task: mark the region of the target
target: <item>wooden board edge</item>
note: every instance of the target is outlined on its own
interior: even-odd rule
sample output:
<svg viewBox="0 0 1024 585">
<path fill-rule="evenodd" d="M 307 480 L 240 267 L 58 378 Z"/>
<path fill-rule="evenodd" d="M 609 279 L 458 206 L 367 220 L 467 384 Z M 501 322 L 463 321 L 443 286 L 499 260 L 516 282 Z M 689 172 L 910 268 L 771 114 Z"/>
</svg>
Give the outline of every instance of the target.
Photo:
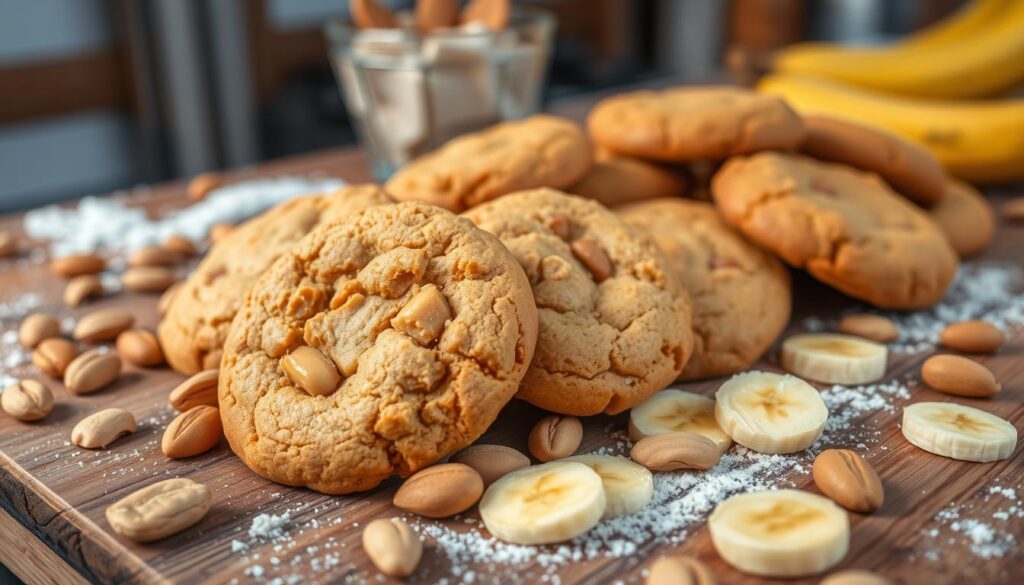
<svg viewBox="0 0 1024 585">
<path fill-rule="evenodd" d="M 49 585 L 53 583 L 71 584 L 88 584 L 87 580 L 19 522 L 4 510 L 0 509 L 0 561 L 20 579 L 29 585 Z"/>
</svg>

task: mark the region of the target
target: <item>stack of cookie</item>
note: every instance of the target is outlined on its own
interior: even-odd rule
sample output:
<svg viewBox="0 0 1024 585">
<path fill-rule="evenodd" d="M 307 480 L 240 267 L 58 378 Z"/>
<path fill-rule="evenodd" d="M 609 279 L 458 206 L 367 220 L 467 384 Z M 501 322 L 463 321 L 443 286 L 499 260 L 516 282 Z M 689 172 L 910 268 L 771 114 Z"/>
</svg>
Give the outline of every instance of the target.
<svg viewBox="0 0 1024 585">
<path fill-rule="evenodd" d="M 991 240 L 991 219 L 986 204 L 969 186 L 949 181 L 930 155 L 886 133 L 834 120 L 800 118 L 779 99 L 726 87 L 626 93 L 600 102 L 588 120 L 590 138 L 572 121 L 541 115 L 462 137 L 408 165 L 382 188 L 366 185 L 289 202 L 237 228 L 216 245 L 172 301 L 158 331 L 170 364 L 185 374 L 220 366 L 219 398 L 225 433 L 234 451 L 255 471 L 275 481 L 337 494 L 369 489 L 395 473 L 408 475 L 475 441 L 514 395 L 560 415 L 590 415 L 626 411 L 678 379 L 701 379 L 748 369 L 773 343 L 789 321 L 791 285 L 786 263 L 845 293 L 884 308 L 911 309 L 940 300 L 956 273 L 957 255 L 977 252 Z M 682 198 L 687 186 L 683 165 L 718 168 L 709 186 L 714 203 Z"/>
</svg>

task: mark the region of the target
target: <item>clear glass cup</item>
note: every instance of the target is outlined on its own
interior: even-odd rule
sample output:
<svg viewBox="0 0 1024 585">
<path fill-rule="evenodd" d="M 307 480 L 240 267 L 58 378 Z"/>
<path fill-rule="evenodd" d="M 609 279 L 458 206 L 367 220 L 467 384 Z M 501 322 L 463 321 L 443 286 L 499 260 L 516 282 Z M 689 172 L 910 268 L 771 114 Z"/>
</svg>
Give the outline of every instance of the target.
<svg viewBox="0 0 1024 585">
<path fill-rule="evenodd" d="M 498 122 L 523 118 L 538 111 L 556 24 L 554 15 L 534 8 L 514 10 L 506 29 L 496 32 L 474 24 L 420 36 L 412 27 L 362 30 L 341 22 L 329 22 L 326 26 L 330 57 L 350 118 L 354 121 L 361 144 L 368 152 L 375 176 L 382 181 L 411 159 L 434 149 L 456 136 L 492 125 Z"/>
</svg>

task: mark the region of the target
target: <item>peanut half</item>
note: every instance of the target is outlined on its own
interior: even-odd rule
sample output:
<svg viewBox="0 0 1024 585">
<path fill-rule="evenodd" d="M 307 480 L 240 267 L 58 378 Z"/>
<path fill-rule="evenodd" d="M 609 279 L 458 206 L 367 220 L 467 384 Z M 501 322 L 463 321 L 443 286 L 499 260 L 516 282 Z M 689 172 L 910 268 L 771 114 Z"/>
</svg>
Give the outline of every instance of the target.
<svg viewBox="0 0 1024 585">
<path fill-rule="evenodd" d="M 715 585 L 715 581 L 710 570 L 702 563 L 694 558 L 686 556 L 666 556 L 658 559 L 651 565 L 648 576 L 645 581 L 645 585 Z"/>
<path fill-rule="evenodd" d="M 99 342 L 112 340 L 123 331 L 128 329 L 134 324 L 134 316 L 125 310 L 114 308 L 109 308 L 88 313 L 79 320 L 73 331 L 73 337 L 78 341 Z"/>
<path fill-rule="evenodd" d="M 301 346 L 290 353 L 280 362 L 287 376 L 301 389 L 314 396 L 324 396 L 332 394 L 337 388 L 341 378 L 335 365 L 318 350 L 309 346 Z"/>
<path fill-rule="evenodd" d="M 32 363 L 43 373 L 54 378 L 62 378 L 68 366 L 78 355 L 78 350 L 73 342 L 59 337 L 54 337 L 42 341 L 36 348 L 31 357 Z"/>
<path fill-rule="evenodd" d="M 33 349 L 43 341 L 43 340 L 60 336 L 60 323 L 56 318 L 50 315 L 42 313 L 35 313 L 27 316 L 22 322 L 19 328 L 18 335 L 19 341 L 21 345 L 29 349 Z"/>
<path fill-rule="evenodd" d="M 501 445 L 481 444 L 468 447 L 456 453 L 450 457 L 449 462 L 464 464 L 474 469 L 481 477 L 486 487 L 501 477 L 513 471 L 529 466 L 531 462 L 526 455 L 515 449 Z"/>
<path fill-rule="evenodd" d="M 156 293 L 165 291 L 175 283 L 177 279 L 173 271 L 163 266 L 139 266 L 127 269 L 122 276 L 122 283 L 125 289 L 136 292 Z"/>
<path fill-rule="evenodd" d="M 550 415 L 538 421 L 531 431 L 528 440 L 528 449 L 539 461 L 546 462 L 567 457 L 574 454 L 582 442 L 583 432 L 582 425 L 578 418 L 558 415 Z"/>
<path fill-rule="evenodd" d="M 870 314 L 854 314 L 847 316 L 840 320 L 837 329 L 840 333 L 857 336 L 881 343 L 891 342 L 897 340 L 900 334 L 898 327 L 892 320 L 882 316 Z"/>
<path fill-rule="evenodd" d="M 161 448 L 165 456 L 172 458 L 184 458 L 198 455 L 210 450 L 218 444 L 223 434 L 223 429 L 218 408 L 205 405 L 198 405 L 180 414 L 168 425 L 162 438 Z"/>
<path fill-rule="evenodd" d="M 394 495 L 393 504 L 399 508 L 423 516 L 433 518 L 442 518 L 454 515 L 469 509 L 480 499 L 484 488 L 482 479 L 476 471 L 465 465 L 457 463 L 446 463 L 425 468 L 408 478 Z"/>
<path fill-rule="evenodd" d="M 211 493 L 206 486 L 185 478 L 175 478 L 158 482 L 135 492 L 108 507 L 105 514 L 108 522 L 114 531 L 125 537 L 138 542 L 148 542 L 158 540 L 179 532 L 199 522 L 210 509 Z"/>
<path fill-rule="evenodd" d="M 940 345 L 952 350 L 970 353 L 993 353 L 999 350 L 1005 341 L 1005 337 L 1002 331 L 989 322 L 981 320 L 963 321 L 950 324 L 940 333 Z"/>
<path fill-rule="evenodd" d="M 682 469 L 708 469 L 716 465 L 720 460 L 721 452 L 715 442 L 701 434 L 690 432 L 674 432 L 648 436 L 635 443 L 631 450 L 630 456 L 636 462 L 653 471 L 672 471 Z"/>
<path fill-rule="evenodd" d="M 391 325 L 397 330 L 404 332 L 421 345 L 428 345 L 438 338 L 444 330 L 445 324 L 452 316 L 450 308 L 444 296 L 435 285 L 431 284 L 425 286 L 414 295 L 391 321 Z"/>
<path fill-rule="evenodd" d="M 89 449 L 97 449 L 106 447 L 122 436 L 136 431 L 136 423 L 134 418 L 128 411 L 118 408 L 110 408 L 95 413 L 83 419 L 72 428 L 71 439 L 72 443 L 81 447 Z"/>
<path fill-rule="evenodd" d="M 880 479 L 872 466 L 854 451 L 843 449 L 829 449 L 822 452 L 815 458 L 812 469 L 812 477 L 817 487 L 826 495 L 845 508 L 855 512 L 868 513 L 877 510 L 884 502 L 884 489 Z"/>
<path fill-rule="evenodd" d="M 989 397 L 998 393 L 1001 387 L 991 372 L 984 366 L 979 363 L 964 357 L 953 355 L 944 354 L 930 357 L 922 364 L 921 373 L 924 382 L 936 390 L 949 394 L 968 397 Z"/>
<path fill-rule="evenodd" d="M 574 255 L 591 273 L 595 281 L 599 283 L 605 280 L 613 274 L 613 266 L 607 253 L 604 249 L 597 241 L 590 238 L 582 238 L 569 244 Z"/>
<path fill-rule="evenodd" d="M 97 275 L 91 274 L 75 276 L 68 282 L 64 290 L 63 297 L 64 303 L 70 307 L 76 307 L 80 305 L 88 299 L 102 295 L 104 289 L 101 280 Z"/>
<path fill-rule="evenodd" d="M 403 521 L 398 518 L 373 520 L 365 527 L 362 536 L 363 548 L 373 564 L 383 574 L 393 577 L 406 577 L 413 573 L 421 560 L 423 547 L 419 536 Z"/>
<path fill-rule="evenodd" d="M 48 415 L 53 409 L 54 399 L 50 390 L 43 384 L 35 380 L 28 379 L 20 381 L 5 388 L 0 399 L 0 405 L 4 411 L 19 421 L 27 422 L 40 420 Z"/>
<path fill-rule="evenodd" d="M 849 569 L 840 572 L 832 573 L 820 581 L 819 585 L 891 585 L 890 581 L 879 574 L 864 570 L 854 569 Z"/>
<path fill-rule="evenodd" d="M 169 395 L 169 402 L 171 406 L 180 412 L 184 412 L 201 405 L 218 407 L 218 391 L 219 369 L 211 369 L 199 372 L 190 377 L 176 387 Z"/>
<path fill-rule="evenodd" d="M 104 348 L 96 348 L 80 355 L 69 363 L 64 373 L 64 381 L 66 388 L 74 394 L 83 395 L 92 393 L 110 384 L 121 374 L 121 359 L 115 354 L 106 352 Z"/>
<path fill-rule="evenodd" d="M 130 363 L 137 366 L 148 367 L 161 365 L 164 361 L 164 355 L 158 340 L 154 334 L 144 329 L 130 329 L 119 334 L 116 341 L 116 346 L 119 354 Z"/>
<path fill-rule="evenodd" d="M 56 258 L 51 261 L 51 271 L 60 276 L 68 278 L 86 274 L 95 274 L 103 271 L 106 265 L 106 260 L 99 256 L 92 254 L 82 254 Z"/>
<path fill-rule="evenodd" d="M 180 235 L 175 234 L 168 237 L 163 243 L 163 247 L 177 253 L 183 258 L 193 256 L 197 253 L 197 249 L 194 243 L 190 240 Z"/>
<path fill-rule="evenodd" d="M 177 251 L 164 246 L 152 245 L 140 249 L 134 252 L 128 259 L 128 265 L 131 267 L 154 266 L 173 266 L 182 260 L 182 255 Z"/>
</svg>

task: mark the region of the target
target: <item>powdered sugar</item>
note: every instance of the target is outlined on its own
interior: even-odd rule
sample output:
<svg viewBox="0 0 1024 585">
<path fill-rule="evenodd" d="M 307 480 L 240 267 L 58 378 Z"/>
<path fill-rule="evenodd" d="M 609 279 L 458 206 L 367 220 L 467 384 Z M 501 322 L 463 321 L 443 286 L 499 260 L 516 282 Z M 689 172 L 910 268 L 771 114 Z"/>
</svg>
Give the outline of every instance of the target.
<svg viewBox="0 0 1024 585">
<path fill-rule="evenodd" d="M 177 234 L 196 242 L 201 241 L 213 226 L 219 223 L 236 223 L 295 196 L 333 190 L 345 184 L 338 179 L 315 179 L 287 176 L 240 182 L 216 189 L 200 202 L 158 219 L 150 219 L 143 209 L 126 206 L 115 198 L 85 197 L 73 208 L 54 205 L 27 212 L 24 219 L 25 232 L 34 239 L 50 240 L 51 255 L 58 256 L 101 250 L 117 252 L 129 252 L 147 245 L 158 244 L 168 237 Z"/>
</svg>

